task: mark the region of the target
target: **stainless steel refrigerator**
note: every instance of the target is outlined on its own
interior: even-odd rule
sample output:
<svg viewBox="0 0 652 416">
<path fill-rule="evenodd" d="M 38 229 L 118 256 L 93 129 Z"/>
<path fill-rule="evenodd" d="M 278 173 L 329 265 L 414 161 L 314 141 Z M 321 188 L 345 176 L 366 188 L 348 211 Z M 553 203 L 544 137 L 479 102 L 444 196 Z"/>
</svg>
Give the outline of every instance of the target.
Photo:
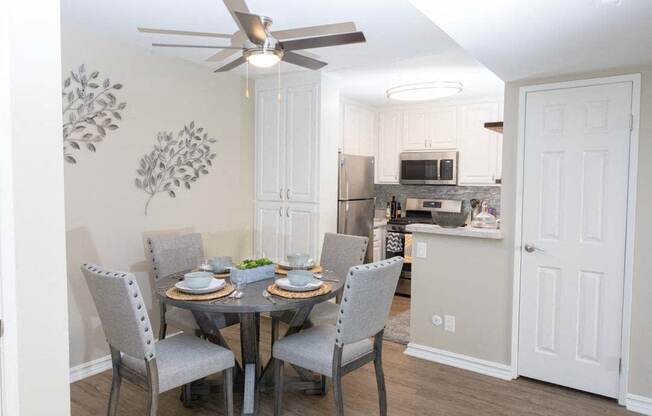
<svg viewBox="0 0 652 416">
<path fill-rule="evenodd" d="M 350 155 L 339 153 L 338 194 L 338 233 L 352 235 L 365 236 L 369 238 L 369 243 L 365 262 L 371 262 L 373 253 L 373 224 L 375 204 L 374 191 L 374 157 Z"/>
</svg>

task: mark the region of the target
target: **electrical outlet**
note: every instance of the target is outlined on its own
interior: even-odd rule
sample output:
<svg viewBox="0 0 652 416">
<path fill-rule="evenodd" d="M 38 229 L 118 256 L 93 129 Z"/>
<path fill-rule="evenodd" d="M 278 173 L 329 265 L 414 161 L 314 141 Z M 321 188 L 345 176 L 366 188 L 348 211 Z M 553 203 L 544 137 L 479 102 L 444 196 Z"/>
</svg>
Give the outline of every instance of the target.
<svg viewBox="0 0 652 416">
<path fill-rule="evenodd" d="M 455 332 L 455 316 L 448 315 L 444 315 L 444 327 L 445 331 L 451 332 Z"/>
<path fill-rule="evenodd" d="M 427 256 L 427 244 L 423 242 L 419 242 L 416 246 L 416 257 L 419 258 L 426 258 Z"/>
<path fill-rule="evenodd" d="M 443 322 L 443 320 L 441 316 L 439 315 L 433 315 L 431 319 L 432 324 L 436 326 L 441 326 Z"/>
</svg>

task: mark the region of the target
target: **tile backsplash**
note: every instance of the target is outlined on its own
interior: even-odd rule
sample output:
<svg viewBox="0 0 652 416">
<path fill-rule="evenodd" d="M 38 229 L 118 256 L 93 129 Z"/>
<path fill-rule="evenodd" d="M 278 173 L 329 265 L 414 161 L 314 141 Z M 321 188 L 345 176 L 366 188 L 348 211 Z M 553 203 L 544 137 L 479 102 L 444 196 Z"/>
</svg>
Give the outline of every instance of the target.
<svg viewBox="0 0 652 416">
<path fill-rule="evenodd" d="M 488 205 L 496 210 L 496 215 L 500 218 L 500 194 L 501 188 L 498 186 L 439 186 L 405 185 L 375 184 L 376 209 L 385 209 L 387 202 L 391 201 L 391 197 L 394 195 L 404 208 L 407 197 L 412 197 L 426 199 L 444 199 L 463 200 L 466 206 L 469 204 L 469 200 L 474 198 L 488 201 Z"/>
</svg>

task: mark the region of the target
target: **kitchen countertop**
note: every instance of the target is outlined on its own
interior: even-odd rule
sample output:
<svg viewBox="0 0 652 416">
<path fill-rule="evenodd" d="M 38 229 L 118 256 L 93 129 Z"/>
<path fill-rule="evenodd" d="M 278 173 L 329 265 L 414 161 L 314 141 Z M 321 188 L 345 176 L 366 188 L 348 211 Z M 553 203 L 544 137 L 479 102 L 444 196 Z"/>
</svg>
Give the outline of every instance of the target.
<svg viewBox="0 0 652 416">
<path fill-rule="evenodd" d="M 467 227 L 449 228 L 445 228 L 438 225 L 426 224 L 411 224 L 406 227 L 406 230 L 415 233 L 435 234 L 466 237 L 490 239 L 499 240 L 503 238 L 502 231 L 499 229 L 484 229 Z"/>
<path fill-rule="evenodd" d="M 384 218 L 374 218 L 373 227 L 376 228 L 384 226 L 388 225 L 387 224 L 387 220 Z"/>
</svg>

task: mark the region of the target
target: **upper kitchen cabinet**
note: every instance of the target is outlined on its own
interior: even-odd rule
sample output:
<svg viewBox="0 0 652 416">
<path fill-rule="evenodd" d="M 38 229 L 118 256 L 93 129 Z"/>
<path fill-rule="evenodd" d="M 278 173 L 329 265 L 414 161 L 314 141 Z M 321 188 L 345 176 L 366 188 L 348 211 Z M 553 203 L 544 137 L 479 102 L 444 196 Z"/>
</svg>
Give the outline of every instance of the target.
<svg viewBox="0 0 652 416">
<path fill-rule="evenodd" d="M 398 183 L 399 179 L 399 161 L 400 147 L 402 140 L 402 135 L 403 125 L 402 121 L 403 115 L 401 111 L 388 111 L 379 113 L 379 136 L 378 151 L 376 167 L 377 171 L 377 183 Z"/>
<path fill-rule="evenodd" d="M 403 140 L 402 146 L 403 150 L 423 150 L 429 148 L 429 142 L 431 138 L 430 129 L 431 123 L 430 116 L 431 116 L 429 108 L 414 108 L 403 112 L 403 132 L 402 136 Z"/>
<path fill-rule="evenodd" d="M 376 147 L 376 113 L 373 109 L 343 98 L 341 106 L 341 112 L 342 142 L 340 148 L 346 154 L 368 156 L 374 156 Z"/>
<path fill-rule="evenodd" d="M 498 120 L 500 116 L 500 104 L 496 102 L 483 103 L 460 106 L 459 110 L 461 119 L 459 125 L 459 180 L 459 185 L 484 185 L 495 184 L 500 178 L 500 165 L 501 142 L 499 134 L 484 128 L 484 123 L 490 120 Z"/>
<path fill-rule="evenodd" d="M 442 150 L 457 148 L 457 106 L 447 106 L 445 107 L 436 107 L 432 109 L 431 116 L 431 126 L 430 131 L 431 135 L 429 141 L 429 149 Z"/>
<path fill-rule="evenodd" d="M 256 149 L 255 155 L 256 171 L 256 198 L 260 200 L 281 201 L 286 191 L 285 182 L 285 173 L 283 168 L 285 116 L 285 100 L 278 100 L 278 90 L 261 90 L 256 93 L 255 125 Z"/>
<path fill-rule="evenodd" d="M 316 202 L 317 186 L 315 165 L 317 152 L 317 112 L 318 94 L 316 85 L 289 87 L 286 92 L 285 174 L 285 200 L 296 202 Z"/>
</svg>

